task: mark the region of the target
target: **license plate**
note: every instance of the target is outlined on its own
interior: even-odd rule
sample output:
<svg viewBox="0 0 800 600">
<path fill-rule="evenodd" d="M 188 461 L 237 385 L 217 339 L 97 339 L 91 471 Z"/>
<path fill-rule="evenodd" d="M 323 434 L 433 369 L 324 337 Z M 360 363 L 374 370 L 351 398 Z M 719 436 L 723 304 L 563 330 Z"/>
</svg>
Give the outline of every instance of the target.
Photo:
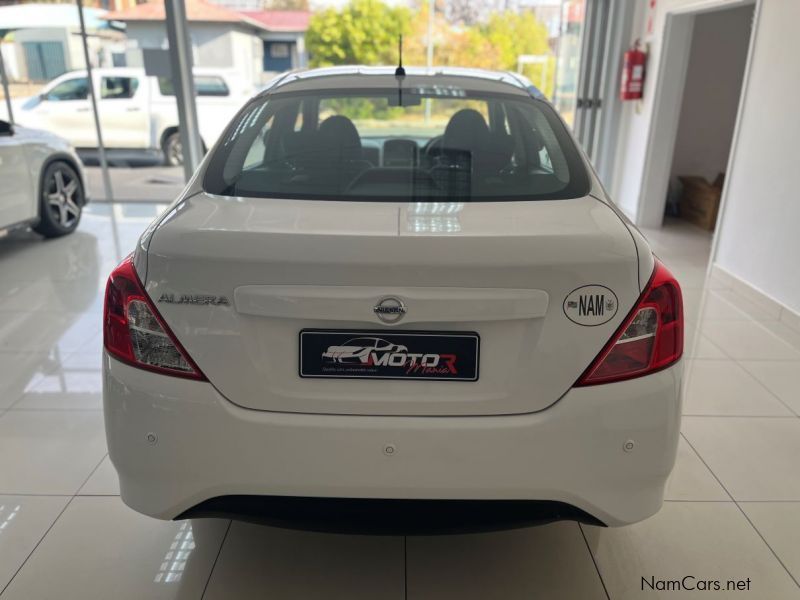
<svg viewBox="0 0 800 600">
<path fill-rule="evenodd" d="M 454 333 L 450 332 L 391 332 L 383 330 L 307 330 L 300 331 L 300 356 L 299 373 L 300 377 L 317 378 L 398 379 L 421 380 L 474 381 L 478 380 L 479 352 L 479 335 L 473 332 Z"/>
</svg>

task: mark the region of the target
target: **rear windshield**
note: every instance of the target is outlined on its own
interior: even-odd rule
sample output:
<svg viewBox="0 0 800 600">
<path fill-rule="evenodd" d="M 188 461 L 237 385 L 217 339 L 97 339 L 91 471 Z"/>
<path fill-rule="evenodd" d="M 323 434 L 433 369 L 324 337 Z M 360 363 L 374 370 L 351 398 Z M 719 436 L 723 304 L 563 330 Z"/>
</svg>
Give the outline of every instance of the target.
<svg viewBox="0 0 800 600">
<path fill-rule="evenodd" d="M 546 102 L 517 95 L 474 93 L 454 87 L 443 88 L 381 89 L 311 91 L 274 93 L 256 98 L 242 110 L 229 127 L 210 160 L 204 182 L 206 192 L 219 195 L 274 198 L 383 201 L 457 200 L 462 201 L 546 200 L 582 197 L 588 192 L 588 177 L 580 156 L 560 119 Z"/>
</svg>

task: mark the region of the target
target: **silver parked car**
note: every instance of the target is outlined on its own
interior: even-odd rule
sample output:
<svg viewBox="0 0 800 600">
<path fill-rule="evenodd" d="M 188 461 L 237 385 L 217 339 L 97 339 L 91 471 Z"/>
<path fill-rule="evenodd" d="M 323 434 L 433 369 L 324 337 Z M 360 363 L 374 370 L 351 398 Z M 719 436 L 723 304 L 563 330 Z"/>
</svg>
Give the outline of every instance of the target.
<svg viewBox="0 0 800 600">
<path fill-rule="evenodd" d="M 18 227 L 30 226 L 37 232 L 47 237 L 57 237 L 70 233 L 76 229 L 80 220 L 83 207 L 87 201 L 85 181 L 81 162 L 74 150 L 66 140 L 47 132 L 11 124 L 0 120 L 0 224 L 0 231 Z"/>
</svg>

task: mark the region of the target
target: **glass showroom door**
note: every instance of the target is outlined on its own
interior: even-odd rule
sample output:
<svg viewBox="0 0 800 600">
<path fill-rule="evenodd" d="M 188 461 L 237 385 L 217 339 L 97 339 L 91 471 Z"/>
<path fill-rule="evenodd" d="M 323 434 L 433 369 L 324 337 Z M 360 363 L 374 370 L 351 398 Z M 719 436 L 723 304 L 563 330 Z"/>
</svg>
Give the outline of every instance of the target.
<svg viewBox="0 0 800 600">
<path fill-rule="evenodd" d="M 611 0 L 562 0 L 562 19 L 556 82 L 555 105 L 573 130 L 586 152 L 592 159 L 597 143 L 598 125 L 603 104 L 603 78 L 605 70 L 607 35 L 609 28 L 609 12 Z"/>
</svg>

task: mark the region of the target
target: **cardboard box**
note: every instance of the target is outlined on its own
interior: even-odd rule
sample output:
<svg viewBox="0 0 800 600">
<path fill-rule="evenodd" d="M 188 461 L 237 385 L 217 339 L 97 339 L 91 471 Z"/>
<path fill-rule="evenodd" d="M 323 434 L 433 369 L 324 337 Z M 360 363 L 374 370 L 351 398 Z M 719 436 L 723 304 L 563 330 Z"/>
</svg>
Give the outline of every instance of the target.
<svg viewBox="0 0 800 600">
<path fill-rule="evenodd" d="M 679 176 L 683 189 L 679 203 L 680 217 L 706 230 L 713 231 L 716 223 L 724 180 L 724 174 L 720 173 L 713 183 L 709 183 L 705 178 L 697 176 Z"/>
</svg>

